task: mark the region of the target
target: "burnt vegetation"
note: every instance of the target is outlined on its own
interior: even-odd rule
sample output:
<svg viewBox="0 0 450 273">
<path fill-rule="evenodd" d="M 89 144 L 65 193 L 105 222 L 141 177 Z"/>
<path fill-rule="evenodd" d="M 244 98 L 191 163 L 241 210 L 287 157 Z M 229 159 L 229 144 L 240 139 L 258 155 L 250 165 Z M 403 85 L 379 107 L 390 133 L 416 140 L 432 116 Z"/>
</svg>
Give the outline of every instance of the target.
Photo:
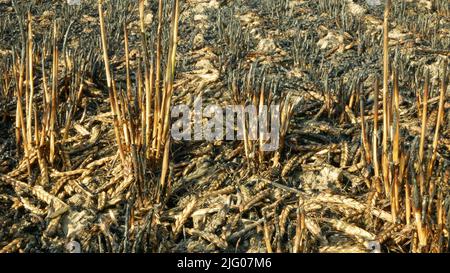
<svg viewBox="0 0 450 273">
<path fill-rule="evenodd" d="M 81 5 L 69 5 L 64 1 L 38 1 L 0 0 L 0 252 L 376 252 L 448 252 L 450 245 L 450 114 L 449 93 L 450 3 L 446 0 L 414 1 L 383 1 L 378 5 L 368 5 L 375 1 L 329 0 L 307 1 L 285 0 L 169 0 L 81 0 Z M 178 141 L 171 138 L 171 106 L 183 103 L 193 108 L 199 94 L 205 104 L 253 106 L 261 116 L 263 106 L 279 105 L 280 144 L 275 151 L 264 151 L 265 140 L 252 140 L 248 116 L 242 116 L 243 140 Z"/>
</svg>

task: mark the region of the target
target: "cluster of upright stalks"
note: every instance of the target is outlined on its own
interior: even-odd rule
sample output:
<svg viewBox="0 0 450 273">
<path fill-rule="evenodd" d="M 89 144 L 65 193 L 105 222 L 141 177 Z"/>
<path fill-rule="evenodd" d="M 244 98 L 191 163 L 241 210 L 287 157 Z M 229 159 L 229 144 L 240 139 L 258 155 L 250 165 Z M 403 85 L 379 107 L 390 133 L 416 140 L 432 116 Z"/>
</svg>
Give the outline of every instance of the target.
<svg viewBox="0 0 450 273">
<path fill-rule="evenodd" d="M 50 174 L 57 169 L 68 171 L 72 170 L 72 164 L 64 145 L 69 138 L 69 131 L 72 127 L 72 122 L 76 108 L 80 103 L 84 87 L 84 66 L 80 58 L 75 58 L 63 49 L 62 55 L 57 45 L 60 41 L 58 31 L 59 27 L 56 20 L 52 24 L 50 39 L 45 39 L 37 46 L 34 40 L 33 19 L 29 10 L 25 17 L 13 0 L 12 2 L 20 27 L 22 47 L 17 54 L 17 48 L 12 47 L 11 54 L 12 61 L 5 70 L 13 73 L 3 73 L 6 84 L 4 86 L 6 91 L 14 89 L 14 95 L 16 99 L 15 120 L 15 138 L 18 155 L 21 149 L 24 155 L 28 177 L 31 185 L 37 184 L 41 186 L 48 186 Z M 37 160 L 40 173 L 39 179 L 34 179 L 32 164 Z M 65 68 L 62 76 L 59 70 L 59 61 L 61 55 L 65 63 Z M 47 69 L 47 64 L 50 59 L 52 68 Z M 11 94 L 3 94 L 5 98 L 9 98 Z M 61 112 L 66 114 L 64 119 L 62 118 Z M 43 92 L 38 92 L 39 88 Z"/>
<path fill-rule="evenodd" d="M 125 172 L 133 173 L 138 186 L 139 196 L 144 199 L 144 188 L 146 184 L 146 167 L 149 166 L 153 170 L 157 170 L 161 165 L 161 172 L 159 186 L 155 196 L 158 203 L 166 188 L 169 162 L 170 142 L 169 132 L 170 120 L 170 109 L 174 82 L 179 10 L 178 0 L 174 1 L 171 19 L 172 23 L 165 76 L 162 79 L 162 45 L 161 36 L 163 17 L 163 1 L 159 0 L 158 11 L 158 25 L 156 37 L 156 54 L 150 54 L 145 25 L 145 9 L 144 0 L 139 0 L 139 7 L 140 29 L 142 47 L 140 49 L 140 55 L 137 74 L 137 92 L 132 92 L 131 85 L 128 37 L 127 25 L 124 25 L 125 55 L 126 65 L 126 91 L 117 90 L 110 64 L 108 53 L 107 36 L 102 5 L 102 1 L 98 1 L 98 8 L 101 32 L 102 49 L 110 101 L 110 105 L 114 120 L 114 131 L 120 157 Z M 140 71 L 143 65 L 144 71 Z"/>
<path fill-rule="evenodd" d="M 143 202 L 145 187 L 148 186 L 146 175 L 146 167 L 155 172 L 161 171 L 159 185 L 155 194 L 158 203 L 164 194 L 167 182 L 170 146 L 169 130 L 170 126 L 170 108 L 173 90 L 178 26 L 179 2 L 175 0 L 172 12 L 172 22 L 167 60 L 163 75 L 162 46 L 163 1 L 159 0 L 158 13 L 158 26 L 155 40 L 156 53 L 150 52 L 146 37 L 144 0 L 139 0 L 139 8 L 141 43 L 139 62 L 136 73 L 136 93 L 132 89 L 132 85 L 127 24 L 123 26 L 126 67 L 126 90 L 118 89 L 115 81 L 108 54 L 107 31 L 104 18 L 103 1 L 98 1 L 98 12 L 100 24 L 101 42 L 109 99 L 118 151 L 124 173 L 128 176 L 132 176 L 138 185 L 139 195 Z M 65 104 L 65 108 L 60 108 L 62 90 L 69 90 L 66 81 L 64 88 L 60 90 L 58 70 L 60 53 L 58 47 L 58 28 L 56 20 L 53 24 L 53 29 L 51 53 L 52 63 L 51 71 L 46 71 L 44 64 L 48 53 L 44 44 L 41 54 L 36 54 L 33 42 L 33 25 L 31 13 L 28 12 L 26 37 L 20 57 L 13 53 L 13 72 L 17 96 L 16 119 L 16 137 L 17 147 L 22 147 L 27 164 L 28 175 L 32 172 L 32 161 L 37 157 L 42 179 L 41 184 L 48 184 L 49 170 L 57 163 L 56 157 L 60 154 L 65 170 L 71 170 L 70 159 L 65 155 L 64 142 L 68 140 L 75 109 L 79 104 L 86 86 L 80 68 L 75 74 L 75 86 L 79 86 L 75 92 L 69 91 L 69 103 Z M 42 108 L 35 93 L 35 68 L 42 62 L 42 75 L 43 87 Z M 66 111 L 65 124 L 60 125 L 57 114 L 61 111 Z M 65 62 L 68 62 L 67 55 L 63 52 Z"/>
<path fill-rule="evenodd" d="M 246 109 L 238 122 L 242 122 L 243 134 L 243 143 L 246 160 L 250 167 L 254 163 L 260 164 L 265 163 L 268 159 L 272 161 L 274 167 L 278 167 L 280 163 L 280 157 L 284 146 L 283 144 L 289 128 L 289 123 L 292 117 L 294 109 L 299 100 L 293 99 L 289 94 L 277 94 L 279 87 L 279 83 L 274 78 L 269 81 L 264 68 L 258 77 L 257 64 L 253 64 L 244 79 L 241 86 L 235 75 L 232 76 L 232 82 L 231 87 L 234 103 L 239 106 Z M 267 138 L 266 131 L 270 131 L 273 133 L 271 137 L 276 137 L 278 142 L 275 149 L 265 150 L 265 144 L 275 140 Z"/>
<path fill-rule="evenodd" d="M 390 0 L 386 6 L 384 17 L 383 69 L 382 116 L 382 144 L 381 155 L 378 154 L 378 126 L 379 112 L 378 105 L 379 87 L 378 78 L 374 84 L 374 103 L 373 112 L 374 128 L 372 136 L 372 150 L 366 134 L 363 103 L 361 103 L 361 118 L 362 138 L 365 154 L 366 163 L 372 163 L 374 170 L 374 176 L 372 182 L 372 188 L 380 194 L 384 194 L 390 203 L 392 222 L 397 223 L 415 224 L 416 230 L 412 242 L 412 251 L 440 251 L 440 249 L 430 249 L 441 237 L 448 224 L 444 198 L 445 190 L 444 185 L 449 178 L 449 174 L 442 163 L 442 172 L 436 168 L 440 130 L 444 120 L 444 108 L 447 85 L 447 60 L 445 60 L 441 81 L 437 119 L 435 124 L 430 124 L 428 117 L 428 110 L 430 87 L 430 78 L 428 73 L 425 74 L 425 79 L 422 98 L 419 97 L 418 108 L 419 118 L 421 118 L 421 127 L 420 138 L 416 137 L 409 149 L 403 144 L 405 139 L 401 134 L 400 125 L 400 102 L 398 73 L 394 67 L 392 75 L 389 69 L 390 65 L 388 43 Z M 429 126 L 435 126 L 431 152 L 428 158 L 425 156 L 427 137 L 426 133 Z M 393 92 L 390 91 L 389 79 L 393 77 Z"/>
<path fill-rule="evenodd" d="M 53 42 L 52 55 L 53 61 L 52 68 L 50 72 L 52 81 L 51 86 L 49 86 L 45 69 L 44 62 L 47 53 L 44 49 L 41 56 L 37 56 L 34 51 L 33 44 L 33 33 L 31 12 L 28 12 L 27 31 L 27 38 L 23 46 L 20 58 L 16 58 L 14 51 L 13 75 L 15 76 L 17 104 L 16 111 L 16 141 L 17 147 L 23 147 L 24 154 L 26 159 L 28 175 L 31 175 L 31 163 L 32 159 L 37 157 L 42 178 L 39 184 L 46 185 L 49 181 L 49 163 L 51 167 L 55 162 L 56 153 L 58 152 L 57 145 L 61 145 L 56 140 L 57 136 L 56 129 L 57 118 L 56 114 L 58 105 L 57 87 L 58 83 L 58 50 L 56 45 L 57 33 L 56 22 L 53 27 Z M 42 109 L 39 108 L 40 103 L 36 100 L 34 77 L 35 64 L 42 60 L 42 74 L 43 86 Z M 70 125 L 70 116 L 65 124 L 67 129 Z M 68 137 L 65 133 L 63 141 Z M 25 105 L 22 102 L 24 97 Z"/>
</svg>

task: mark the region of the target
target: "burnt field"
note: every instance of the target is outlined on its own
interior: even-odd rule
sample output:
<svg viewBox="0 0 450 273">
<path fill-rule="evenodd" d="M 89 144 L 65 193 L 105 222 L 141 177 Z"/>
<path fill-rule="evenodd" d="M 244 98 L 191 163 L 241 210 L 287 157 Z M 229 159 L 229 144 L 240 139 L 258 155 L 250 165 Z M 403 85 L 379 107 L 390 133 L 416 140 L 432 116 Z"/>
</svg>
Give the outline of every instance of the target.
<svg viewBox="0 0 450 273">
<path fill-rule="evenodd" d="M 22 1 L 0 0 L 0 252 L 322 252 L 410 252 L 437 253 L 450 251 L 450 104 L 449 100 L 450 6 L 448 0 L 415 1 L 339 0 L 173 0 L 169 1 L 81 0 L 81 5 L 68 5 L 66 1 Z M 176 136 L 175 126 L 180 120 L 176 108 L 181 105 L 186 109 L 183 140 Z M 235 107 L 231 121 L 225 117 L 227 107 Z M 206 110 L 216 109 L 216 116 Z M 210 134 L 226 131 L 227 135 Z M 264 123 L 269 130 L 263 134 Z"/>
</svg>

